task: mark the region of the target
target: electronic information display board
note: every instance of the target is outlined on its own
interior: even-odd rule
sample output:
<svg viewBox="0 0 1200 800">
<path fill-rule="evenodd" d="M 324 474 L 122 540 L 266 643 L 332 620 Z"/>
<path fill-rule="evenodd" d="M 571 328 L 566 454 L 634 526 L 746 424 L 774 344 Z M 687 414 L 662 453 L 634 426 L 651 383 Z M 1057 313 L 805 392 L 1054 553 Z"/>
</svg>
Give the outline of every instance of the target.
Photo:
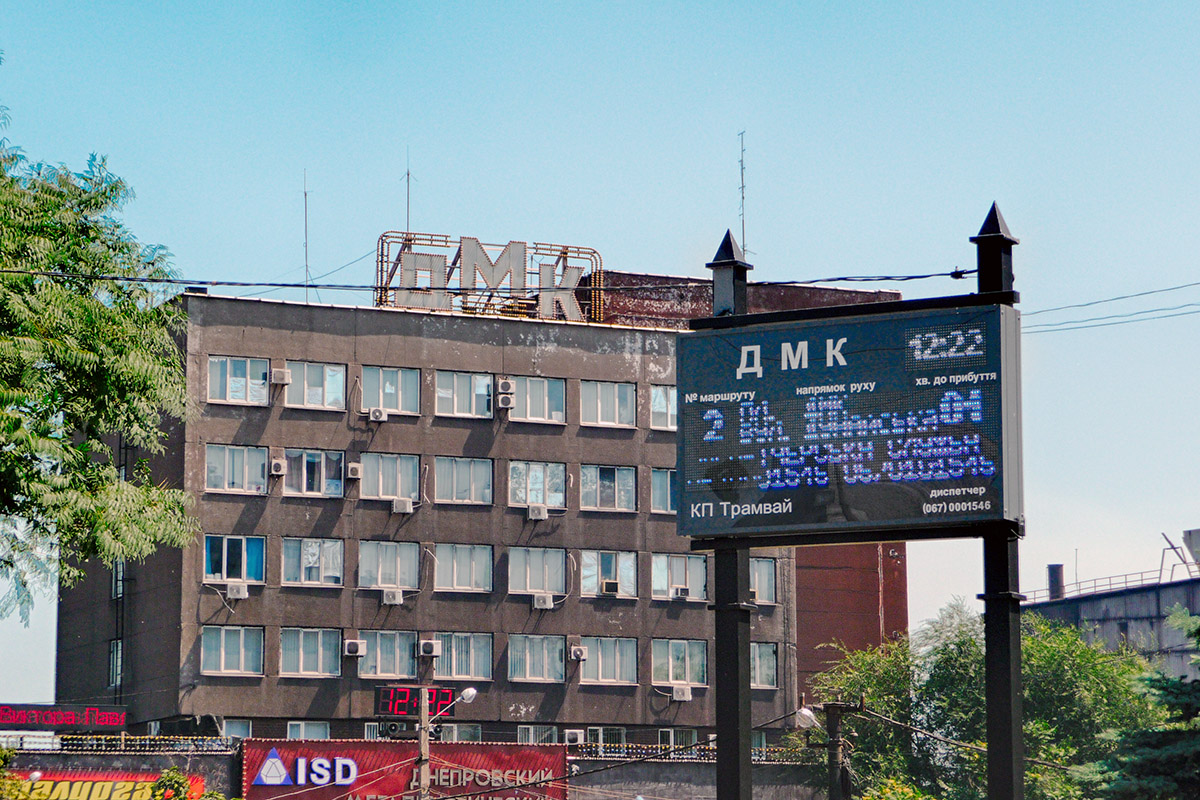
<svg viewBox="0 0 1200 800">
<path fill-rule="evenodd" d="M 983 521 L 1019 520 L 1022 513 L 1020 437 L 1019 316 L 1014 308 L 998 305 L 837 317 L 689 332 L 677 338 L 679 421 L 677 465 L 679 534 L 699 538 L 826 533 L 876 532 L 863 540 L 879 540 L 887 530 L 908 528 L 929 531 Z"/>
</svg>

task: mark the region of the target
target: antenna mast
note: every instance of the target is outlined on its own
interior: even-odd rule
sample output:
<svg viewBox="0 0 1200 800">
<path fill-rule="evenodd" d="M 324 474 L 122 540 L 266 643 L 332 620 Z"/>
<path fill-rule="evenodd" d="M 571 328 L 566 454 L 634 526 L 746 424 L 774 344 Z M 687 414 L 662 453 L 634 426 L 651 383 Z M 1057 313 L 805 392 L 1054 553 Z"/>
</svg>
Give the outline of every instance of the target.
<svg viewBox="0 0 1200 800">
<path fill-rule="evenodd" d="M 304 249 L 305 283 L 305 302 L 308 303 L 309 299 L 308 293 L 310 278 L 310 272 L 308 258 L 308 212 L 307 195 L 306 168 L 303 173 L 304 220 Z"/>
<path fill-rule="evenodd" d="M 738 133 L 739 138 L 740 150 L 739 166 L 740 172 L 740 209 L 741 231 L 741 245 L 744 253 L 750 252 L 747 245 L 745 229 L 745 156 L 744 138 L 745 130 Z"/>
<path fill-rule="evenodd" d="M 411 179 L 412 179 L 409 158 L 409 150 L 406 146 L 406 171 L 405 175 L 406 187 L 406 218 L 405 231 L 411 231 L 410 214 Z"/>
</svg>

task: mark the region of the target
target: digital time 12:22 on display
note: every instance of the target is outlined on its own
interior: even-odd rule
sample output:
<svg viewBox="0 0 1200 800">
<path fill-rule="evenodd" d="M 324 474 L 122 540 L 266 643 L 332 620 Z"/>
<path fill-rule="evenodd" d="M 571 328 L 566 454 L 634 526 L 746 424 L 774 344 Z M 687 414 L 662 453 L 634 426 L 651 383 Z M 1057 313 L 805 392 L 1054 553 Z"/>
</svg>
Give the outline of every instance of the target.
<svg viewBox="0 0 1200 800">
<path fill-rule="evenodd" d="M 420 693 L 423 689 L 429 692 L 429 709 L 430 717 L 439 716 L 454 716 L 455 693 L 451 687 L 413 685 L 399 685 L 397 686 L 377 686 L 375 690 L 375 716 L 393 718 L 417 718 L 420 714 Z"/>
</svg>

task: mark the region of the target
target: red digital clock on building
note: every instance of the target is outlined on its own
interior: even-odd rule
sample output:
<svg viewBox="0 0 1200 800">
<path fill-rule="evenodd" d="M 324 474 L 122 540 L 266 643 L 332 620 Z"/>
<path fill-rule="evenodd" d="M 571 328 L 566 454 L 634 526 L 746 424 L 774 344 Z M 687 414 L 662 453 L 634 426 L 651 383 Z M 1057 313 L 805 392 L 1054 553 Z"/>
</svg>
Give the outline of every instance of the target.
<svg viewBox="0 0 1200 800">
<path fill-rule="evenodd" d="M 429 711 L 431 719 L 436 716 L 454 717 L 455 691 L 449 687 L 413 685 L 398 685 L 396 686 L 376 686 L 375 691 L 375 716 L 385 718 L 417 718 L 420 714 L 420 692 L 425 689 L 429 694 Z"/>
</svg>

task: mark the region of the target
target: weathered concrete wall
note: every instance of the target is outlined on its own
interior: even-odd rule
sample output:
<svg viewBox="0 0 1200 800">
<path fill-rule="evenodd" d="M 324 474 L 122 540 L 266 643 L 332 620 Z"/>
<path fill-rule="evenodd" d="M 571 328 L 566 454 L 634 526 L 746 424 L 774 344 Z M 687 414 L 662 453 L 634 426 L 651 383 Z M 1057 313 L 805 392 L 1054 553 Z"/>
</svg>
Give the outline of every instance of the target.
<svg viewBox="0 0 1200 800">
<path fill-rule="evenodd" d="M 657 800 L 715 800 L 716 764 L 709 762 L 654 762 L 649 761 L 625 765 L 589 775 L 581 774 L 570 779 L 568 800 L 595 800 L 599 797 L 628 797 L 639 795 Z M 824 778 L 824 768 L 781 764 L 759 764 L 752 767 L 753 800 L 824 800 L 826 793 L 820 786 Z M 570 764 L 581 773 L 614 763 L 607 761 L 573 760 Z"/>
</svg>

